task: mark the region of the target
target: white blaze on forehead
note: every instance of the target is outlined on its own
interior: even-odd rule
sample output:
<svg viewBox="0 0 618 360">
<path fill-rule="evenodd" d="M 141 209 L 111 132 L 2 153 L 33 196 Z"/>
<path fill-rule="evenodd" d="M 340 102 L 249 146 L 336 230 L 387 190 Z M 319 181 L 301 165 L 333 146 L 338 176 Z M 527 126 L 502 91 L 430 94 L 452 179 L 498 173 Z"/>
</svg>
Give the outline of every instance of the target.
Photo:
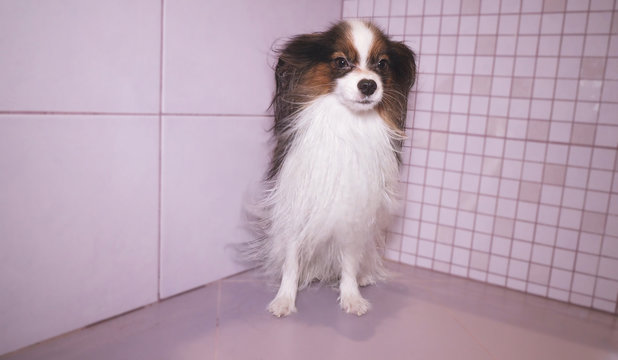
<svg viewBox="0 0 618 360">
<path fill-rule="evenodd" d="M 353 20 L 348 22 L 351 28 L 351 33 L 353 44 L 356 49 L 359 56 L 359 67 L 366 69 L 367 67 L 367 60 L 369 56 L 370 49 L 373 42 L 374 35 L 371 29 L 364 23 L 360 21 Z"/>
</svg>

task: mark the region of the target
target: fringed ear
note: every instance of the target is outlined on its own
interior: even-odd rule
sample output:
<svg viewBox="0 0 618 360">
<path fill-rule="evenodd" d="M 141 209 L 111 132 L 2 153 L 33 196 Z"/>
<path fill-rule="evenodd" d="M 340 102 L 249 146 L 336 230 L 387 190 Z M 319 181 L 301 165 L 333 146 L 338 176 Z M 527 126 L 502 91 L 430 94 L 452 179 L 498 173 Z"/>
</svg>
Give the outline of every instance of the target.
<svg viewBox="0 0 618 360">
<path fill-rule="evenodd" d="M 324 43 L 324 33 L 312 33 L 314 34 L 299 35 L 290 40 L 280 52 L 278 61 L 275 70 L 275 75 L 276 91 L 273 100 L 272 105 L 274 109 L 276 120 L 285 118 L 296 111 L 298 106 L 298 99 L 294 99 L 296 86 L 300 83 L 301 76 L 312 66 L 316 63 L 328 59 L 329 55 L 328 47 Z M 275 124 L 275 134 L 279 130 Z"/>
<path fill-rule="evenodd" d="M 410 91 L 416 80 L 416 69 L 415 54 L 404 44 L 400 42 L 392 42 L 390 48 L 389 57 L 391 60 L 394 77 L 397 84 L 401 91 L 405 92 L 406 94 Z"/>
</svg>

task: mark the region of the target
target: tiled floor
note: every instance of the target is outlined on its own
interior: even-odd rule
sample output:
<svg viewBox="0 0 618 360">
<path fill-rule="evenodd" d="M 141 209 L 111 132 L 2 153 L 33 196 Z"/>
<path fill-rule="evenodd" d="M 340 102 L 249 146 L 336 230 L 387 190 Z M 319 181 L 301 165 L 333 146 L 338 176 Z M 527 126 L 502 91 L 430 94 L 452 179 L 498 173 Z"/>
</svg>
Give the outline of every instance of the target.
<svg viewBox="0 0 618 360">
<path fill-rule="evenodd" d="M 275 292 L 253 273 L 249 272 L 226 279 L 133 312 L 5 356 L 0 359 L 43 359 L 47 360 L 98 359 L 404 359 L 618 359 L 618 318 L 611 315 L 425 270 L 390 263 L 394 276 L 389 282 L 363 289 L 362 293 L 373 303 L 373 309 L 363 317 L 343 314 L 336 303 L 337 293 L 329 287 L 312 287 L 300 293 L 297 303 L 299 312 L 287 318 L 279 319 L 270 316 L 264 308 Z"/>
</svg>

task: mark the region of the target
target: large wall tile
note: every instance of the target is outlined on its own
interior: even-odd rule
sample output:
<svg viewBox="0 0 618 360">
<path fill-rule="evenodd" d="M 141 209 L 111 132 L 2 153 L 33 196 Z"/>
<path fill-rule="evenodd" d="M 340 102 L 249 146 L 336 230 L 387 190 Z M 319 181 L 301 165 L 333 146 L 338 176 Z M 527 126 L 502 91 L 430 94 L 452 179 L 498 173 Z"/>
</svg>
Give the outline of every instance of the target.
<svg viewBox="0 0 618 360">
<path fill-rule="evenodd" d="M 246 227 L 243 209 L 244 201 L 261 178 L 266 169 L 269 148 L 267 131 L 273 118 L 265 117 L 221 117 L 173 116 L 164 118 L 163 134 L 162 209 L 161 269 L 160 292 L 162 297 L 171 296 L 243 270 L 242 264 L 237 262 L 232 244 L 247 240 L 252 236 Z"/>
<path fill-rule="evenodd" d="M 272 67 L 276 61 L 271 49 L 276 42 L 296 34 L 324 30 L 330 23 L 338 20 L 341 12 L 341 1 L 321 0 L 288 1 L 284 0 L 250 1 L 237 1 L 221 0 L 211 1 L 189 0 L 165 1 L 164 68 L 164 111 L 170 113 L 237 114 L 264 114 L 270 103 L 274 87 Z"/>
<path fill-rule="evenodd" d="M 154 117 L 62 116 L 36 116 L 2 115 L 0 120 L 0 325 L 0 354 L 31 344 L 144 305 L 157 300 L 158 132 L 158 119 Z"/>
<path fill-rule="evenodd" d="M 49 1 L 22 0 L 0 2 L 0 80 L 0 111 L 127 112 L 145 113 L 159 111 L 159 95 L 161 2 L 154 0 L 109 0 L 103 1 L 57 0 Z"/>
</svg>

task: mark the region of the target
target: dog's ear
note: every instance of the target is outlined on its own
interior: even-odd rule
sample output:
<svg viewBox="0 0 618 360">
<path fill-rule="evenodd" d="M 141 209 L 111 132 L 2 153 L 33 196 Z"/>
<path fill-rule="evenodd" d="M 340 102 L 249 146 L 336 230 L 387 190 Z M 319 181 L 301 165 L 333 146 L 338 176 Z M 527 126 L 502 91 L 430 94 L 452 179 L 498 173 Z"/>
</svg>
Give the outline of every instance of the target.
<svg viewBox="0 0 618 360">
<path fill-rule="evenodd" d="M 416 80 L 416 68 L 415 55 L 404 43 L 392 41 L 390 48 L 389 57 L 391 61 L 394 79 L 400 88 L 400 90 L 405 92 L 406 94 L 410 91 Z"/>
<path fill-rule="evenodd" d="M 321 61 L 327 61 L 330 55 L 330 49 L 325 40 L 325 33 L 318 32 L 318 33 L 299 35 L 293 38 L 289 41 L 281 52 L 279 58 L 279 62 L 283 61 L 284 64 L 292 67 L 298 70 L 305 68 Z"/>
<path fill-rule="evenodd" d="M 274 109 L 276 118 L 281 119 L 294 112 L 298 106 L 299 99 L 294 98 L 295 95 L 294 88 L 299 85 L 301 76 L 312 66 L 319 62 L 329 58 L 330 52 L 325 40 L 324 33 L 313 33 L 296 36 L 289 41 L 279 53 L 279 57 L 275 70 L 275 75 L 276 91 L 271 105 Z"/>
<path fill-rule="evenodd" d="M 297 81 L 300 75 L 302 75 L 306 70 L 317 62 L 322 61 L 330 56 L 329 49 L 325 46 L 323 33 L 314 33 L 296 36 L 290 40 L 280 52 L 277 64 L 275 70 L 275 78 L 277 90 L 276 94 L 288 93 Z"/>
</svg>

